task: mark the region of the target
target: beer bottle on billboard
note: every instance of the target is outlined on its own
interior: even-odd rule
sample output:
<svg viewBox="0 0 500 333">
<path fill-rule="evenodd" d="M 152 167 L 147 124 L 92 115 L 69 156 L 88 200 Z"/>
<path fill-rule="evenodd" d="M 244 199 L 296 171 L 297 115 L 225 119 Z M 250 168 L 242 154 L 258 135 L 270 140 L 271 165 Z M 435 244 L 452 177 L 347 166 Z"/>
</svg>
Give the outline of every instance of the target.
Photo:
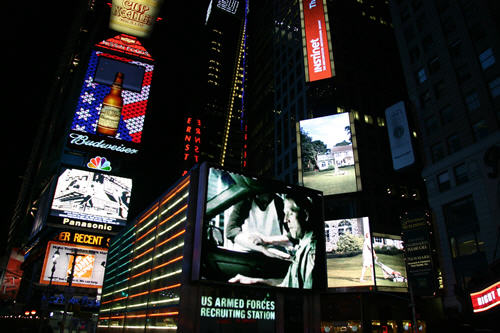
<svg viewBox="0 0 500 333">
<path fill-rule="evenodd" d="M 117 72 L 109 94 L 104 97 L 98 121 L 97 126 L 97 133 L 112 136 L 116 135 L 121 115 L 122 108 L 123 104 L 123 99 L 121 95 L 122 89 L 123 79 L 124 75 L 120 72 Z"/>
</svg>

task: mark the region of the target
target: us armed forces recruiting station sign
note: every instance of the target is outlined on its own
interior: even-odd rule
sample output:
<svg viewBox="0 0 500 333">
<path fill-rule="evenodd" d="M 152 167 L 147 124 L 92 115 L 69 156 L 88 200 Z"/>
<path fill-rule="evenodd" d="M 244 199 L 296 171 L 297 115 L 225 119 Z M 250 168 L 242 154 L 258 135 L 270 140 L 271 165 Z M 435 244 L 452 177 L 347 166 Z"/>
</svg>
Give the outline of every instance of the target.
<svg viewBox="0 0 500 333">
<path fill-rule="evenodd" d="M 241 333 L 252 332 L 261 332 L 268 333 L 275 332 L 276 304 L 276 299 L 275 295 L 268 292 L 260 291 L 250 291 L 242 287 L 235 289 L 220 289 L 204 288 L 201 293 L 199 313 L 200 319 L 200 332 L 236 332 Z"/>
</svg>

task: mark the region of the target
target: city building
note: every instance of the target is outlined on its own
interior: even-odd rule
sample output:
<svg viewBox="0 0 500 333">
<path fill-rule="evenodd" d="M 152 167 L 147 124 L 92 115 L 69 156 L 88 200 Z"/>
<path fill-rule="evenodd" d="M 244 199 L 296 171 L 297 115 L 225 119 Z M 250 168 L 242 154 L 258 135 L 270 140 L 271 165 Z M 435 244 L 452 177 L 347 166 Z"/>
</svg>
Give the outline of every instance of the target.
<svg viewBox="0 0 500 333">
<path fill-rule="evenodd" d="M 473 319 L 480 328 L 487 322 L 487 314 L 471 316 L 474 308 L 469 295 L 497 282 L 498 276 L 494 268 L 498 260 L 499 235 L 498 169 L 500 70 L 498 63 L 500 49 L 498 3 L 494 1 L 405 1 L 397 0 L 392 2 L 391 12 L 407 88 L 422 142 L 423 177 L 428 195 L 428 201 L 433 215 L 435 231 L 439 240 L 439 257 L 444 287 L 443 302 L 444 310 L 469 325 Z M 490 328 L 496 329 L 496 324 L 490 323 Z"/>
</svg>

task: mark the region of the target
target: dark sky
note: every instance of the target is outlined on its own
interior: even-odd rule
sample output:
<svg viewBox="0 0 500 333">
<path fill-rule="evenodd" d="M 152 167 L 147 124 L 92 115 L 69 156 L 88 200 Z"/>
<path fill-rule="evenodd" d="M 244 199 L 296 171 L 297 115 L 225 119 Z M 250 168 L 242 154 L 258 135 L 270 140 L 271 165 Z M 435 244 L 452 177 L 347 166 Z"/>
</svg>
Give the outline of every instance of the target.
<svg viewBox="0 0 500 333">
<path fill-rule="evenodd" d="M 4 89 L 2 88 L 3 113 L 4 119 L 1 139 L 3 144 L 2 174 L 6 180 L 3 193 L 1 231 L 4 237 L 7 230 L 33 144 L 37 127 L 56 68 L 65 45 L 66 34 L 73 18 L 76 7 L 73 1 L 52 0 L 43 2 L 7 2 L 4 7 L 2 36 Z M 201 33 L 208 1 L 165 1 L 162 10 L 162 22 L 157 25 L 151 37 L 143 42 L 156 61 L 143 137 L 143 146 L 138 180 L 133 187 L 142 194 L 135 196 L 141 205 L 157 197 L 179 178 L 178 170 L 181 151 L 182 124 L 185 114 L 199 107 L 199 76 L 205 65 L 202 49 L 203 37 Z M 104 27 L 104 35 L 113 36 L 114 32 Z M 103 6 L 104 1 L 97 0 L 98 5 Z M 136 211 L 143 208 L 135 207 Z"/>
</svg>

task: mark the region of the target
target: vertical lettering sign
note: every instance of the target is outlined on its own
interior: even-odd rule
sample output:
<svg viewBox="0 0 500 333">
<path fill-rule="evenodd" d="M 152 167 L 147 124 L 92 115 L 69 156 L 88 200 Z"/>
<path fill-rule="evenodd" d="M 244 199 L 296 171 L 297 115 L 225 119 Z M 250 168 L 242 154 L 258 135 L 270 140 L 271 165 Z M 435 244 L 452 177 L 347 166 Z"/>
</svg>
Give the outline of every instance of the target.
<svg viewBox="0 0 500 333">
<path fill-rule="evenodd" d="M 478 292 L 472 293 L 470 294 L 473 310 L 475 312 L 482 312 L 490 309 L 500 305 L 500 281 Z"/>
<path fill-rule="evenodd" d="M 333 73 L 332 63 L 330 59 L 330 54 L 328 38 L 328 31 L 329 29 L 327 25 L 325 8 L 322 0 L 302 0 L 303 20 L 302 22 L 305 33 L 305 40 L 307 53 L 306 70 L 310 82 L 332 77 Z"/>
<path fill-rule="evenodd" d="M 184 176 L 193 165 L 194 164 L 199 162 L 200 153 L 201 137 L 201 120 L 196 118 L 188 117 L 186 120 L 186 125 L 184 139 L 184 158 L 183 156 L 185 167 L 182 175 Z"/>
</svg>

